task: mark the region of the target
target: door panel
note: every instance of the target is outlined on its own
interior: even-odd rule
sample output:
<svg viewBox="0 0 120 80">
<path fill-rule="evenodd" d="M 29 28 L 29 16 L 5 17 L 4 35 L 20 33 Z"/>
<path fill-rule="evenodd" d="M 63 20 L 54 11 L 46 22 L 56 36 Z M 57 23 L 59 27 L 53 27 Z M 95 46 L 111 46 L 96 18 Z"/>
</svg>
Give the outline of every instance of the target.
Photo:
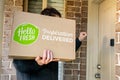
<svg viewBox="0 0 120 80">
<path fill-rule="evenodd" d="M 97 63 L 101 64 L 100 75 L 101 73 L 101 80 L 115 80 L 114 77 L 115 77 L 115 73 L 114 66 L 115 66 L 114 61 L 115 60 L 114 57 L 115 54 L 114 49 L 115 47 L 110 46 L 110 39 L 114 39 L 115 33 L 115 22 L 116 16 L 115 18 L 116 12 L 116 1 L 114 0 L 106 0 L 102 2 L 99 6 L 99 20 L 98 24 L 99 22 L 98 28 L 99 26 L 99 57 L 98 55 L 99 59 L 98 57 L 99 61 L 98 59 L 99 62 Z"/>
<path fill-rule="evenodd" d="M 115 35 L 115 29 L 116 13 L 116 1 L 118 0 L 89 0 L 88 3 L 88 28 L 87 34 L 88 32 L 87 43 L 87 73 L 86 80 L 115 80 L 115 51 L 114 46 L 110 46 L 110 39 L 114 39 Z M 99 77 L 97 78 L 96 79 L 95 74 L 100 74 L 100 79 Z M 97 68 L 97 65 L 100 64 L 100 69 Z"/>
</svg>

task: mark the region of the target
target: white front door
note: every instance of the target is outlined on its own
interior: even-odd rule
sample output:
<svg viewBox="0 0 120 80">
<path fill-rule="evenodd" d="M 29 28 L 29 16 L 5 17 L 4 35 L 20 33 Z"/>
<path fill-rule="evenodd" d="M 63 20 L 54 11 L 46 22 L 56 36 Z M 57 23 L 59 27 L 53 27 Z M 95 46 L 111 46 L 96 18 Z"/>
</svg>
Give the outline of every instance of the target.
<svg viewBox="0 0 120 80">
<path fill-rule="evenodd" d="M 87 80 L 115 80 L 115 46 L 112 44 L 110 43 L 113 43 L 115 38 L 115 30 L 116 12 L 116 0 L 89 0 L 88 9 L 88 33 L 87 55 L 87 76 Z"/>
</svg>

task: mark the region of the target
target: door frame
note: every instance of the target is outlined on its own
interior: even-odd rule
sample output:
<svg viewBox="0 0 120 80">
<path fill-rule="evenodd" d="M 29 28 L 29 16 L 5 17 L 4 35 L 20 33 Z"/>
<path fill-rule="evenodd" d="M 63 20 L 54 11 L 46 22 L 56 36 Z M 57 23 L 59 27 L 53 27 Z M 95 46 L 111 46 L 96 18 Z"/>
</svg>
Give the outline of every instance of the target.
<svg viewBox="0 0 120 80">
<path fill-rule="evenodd" d="M 1 32 L 0 37 L 0 77 L 2 73 L 1 67 L 3 66 L 1 66 L 2 64 L 2 44 L 3 32 L 3 26 L 4 22 L 3 17 L 4 19 L 3 15 L 4 17 L 4 5 L 5 1 L 3 0 L 1 0 L 0 3 L 0 13 L 1 11 L 0 16 L 0 23 L 3 23 L 1 24 L 0 25 L 0 34 Z"/>
<path fill-rule="evenodd" d="M 97 28 L 98 24 L 98 9 L 99 5 L 95 2 L 92 1 L 94 0 L 89 0 L 88 3 L 88 20 L 87 35 L 88 33 L 87 40 L 87 65 L 86 63 L 87 67 L 86 71 L 87 69 L 86 74 L 86 80 L 96 80 L 94 75 L 95 75 L 96 72 L 97 74 L 97 67 L 96 69 L 98 62 L 98 57 L 97 59 L 98 54 L 95 53 L 98 53 L 98 45 L 99 47 L 98 42 L 99 42 L 98 39 L 99 41 L 98 37 L 99 33 L 95 33 L 98 32 L 98 26 Z M 94 49 L 95 48 L 97 49 Z"/>
<path fill-rule="evenodd" d="M 88 32 L 87 41 L 87 64 L 85 65 L 87 65 L 86 69 L 87 67 L 86 71 L 87 69 L 86 74 L 86 80 L 97 80 L 99 79 L 95 78 L 95 74 L 98 73 L 100 73 L 100 70 L 97 69 L 97 66 L 99 62 L 98 58 L 99 54 L 99 21 L 98 23 L 99 19 L 99 4 L 103 1 L 105 0 L 89 0 L 88 3 L 88 21 L 87 34 Z M 111 74 L 111 80 L 115 80 L 115 67 L 114 63 L 115 57 L 113 56 L 110 58 L 112 59 L 111 62 L 112 63 L 111 66 L 111 71 L 110 76 Z"/>
</svg>

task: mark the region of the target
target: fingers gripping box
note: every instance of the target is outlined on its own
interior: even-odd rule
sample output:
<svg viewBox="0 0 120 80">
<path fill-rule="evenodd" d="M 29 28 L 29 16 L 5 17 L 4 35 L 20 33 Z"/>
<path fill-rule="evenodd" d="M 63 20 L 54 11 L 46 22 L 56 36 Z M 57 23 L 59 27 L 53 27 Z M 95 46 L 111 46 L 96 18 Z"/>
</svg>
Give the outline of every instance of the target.
<svg viewBox="0 0 120 80">
<path fill-rule="evenodd" d="M 42 56 L 44 50 L 47 49 L 51 50 L 53 52 L 54 56 L 54 58 L 58 58 L 61 60 L 74 60 L 75 58 L 75 21 L 73 20 L 61 18 L 55 17 L 45 16 L 38 14 L 29 13 L 25 12 L 15 12 L 13 18 L 13 23 L 11 39 L 10 46 L 10 50 L 9 57 L 12 58 L 27 59 L 31 59 L 36 57 L 37 56 Z"/>
</svg>

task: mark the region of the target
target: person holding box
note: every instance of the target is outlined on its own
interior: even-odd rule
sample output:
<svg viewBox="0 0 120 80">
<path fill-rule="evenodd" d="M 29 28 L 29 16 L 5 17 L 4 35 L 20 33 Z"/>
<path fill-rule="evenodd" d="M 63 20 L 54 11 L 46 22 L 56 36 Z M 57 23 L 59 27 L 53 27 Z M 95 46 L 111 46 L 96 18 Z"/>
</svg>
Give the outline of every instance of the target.
<svg viewBox="0 0 120 80">
<path fill-rule="evenodd" d="M 59 59 L 54 58 L 54 53 L 50 50 L 45 49 L 43 52 L 43 56 L 41 57 L 42 56 L 37 56 L 35 59 L 31 60 L 17 59 L 13 59 L 13 63 L 16 69 L 17 76 L 17 80 L 58 80 L 58 63 Z M 43 15 L 57 17 L 61 17 L 61 15 L 59 11 L 58 11 L 54 8 L 46 8 L 40 13 Z M 82 42 L 80 41 L 82 41 L 86 38 L 87 34 L 86 32 L 80 32 L 79 36 L 80 37 L 76 38 L 76 51 L 77 51 L 79 47 L 80 47 Z"/>
</svg>

